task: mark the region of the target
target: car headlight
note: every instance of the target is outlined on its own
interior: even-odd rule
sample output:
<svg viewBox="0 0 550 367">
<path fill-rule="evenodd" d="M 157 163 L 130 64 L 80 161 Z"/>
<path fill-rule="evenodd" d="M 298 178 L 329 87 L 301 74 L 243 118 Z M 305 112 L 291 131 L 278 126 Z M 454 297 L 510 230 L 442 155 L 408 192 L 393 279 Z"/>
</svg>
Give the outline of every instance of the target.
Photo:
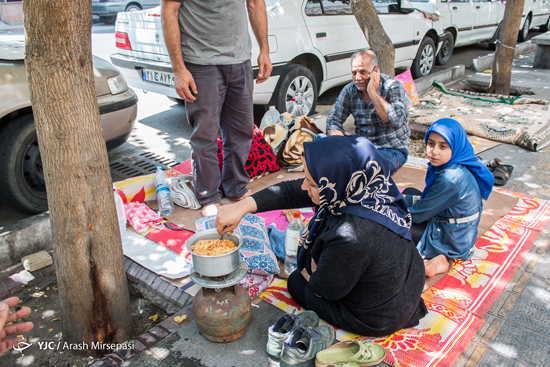
<svg viewBox="0 0 550 367">
<path fill-rule="evenodd" d="M 107 81 L 110 91 L 113 95 L 119 94 L 125 92 L 128 88 L 128 87 L 124 78 L 120 73 L 119 75 L 107 79 Z"/>
</svg>

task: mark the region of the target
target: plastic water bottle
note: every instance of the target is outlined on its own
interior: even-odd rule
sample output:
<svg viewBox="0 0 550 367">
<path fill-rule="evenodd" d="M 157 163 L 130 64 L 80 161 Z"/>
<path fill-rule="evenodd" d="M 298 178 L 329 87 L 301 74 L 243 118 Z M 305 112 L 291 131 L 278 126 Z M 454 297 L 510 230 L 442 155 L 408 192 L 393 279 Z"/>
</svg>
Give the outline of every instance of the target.
<svg viewBox="0 0 550 367">
<path fill-rule="evenodd" d="M 284 268 L 285 273 L 290 275 L 297 267 L 297 251 L 303 229 L 305 228 L 304 224 L 302 220 L 300 211 L 295 210 L 293 214 L 293 218 L 286 230 L 285 237 L 285 249 L 286 255 L 285 259 Z"/>
<path fill-rule="evenodd" d="M 275 106 L 270 106 L 269 109 L 264 115 L 261 122 L 260 129 L 262 129 L 267 126 L 276 124 L 279 119 L 280 113 L 275 108 Z"/>
<path fill-rule="evenodd" d="M 121 238 L 121 242 L 123 246 L 127 243 L 127 239 L 126 226 L 127 221 L 125 209 L 124 204 L 122 199 L 116 190 L 116 186 L 113 186 L 115 201 L 117 213 L 119 227 Z"/>
<path fill-rule="evenodd" d="M 158 211 L 160 216 L 166 216 L 171 215 L 174 211 L 174 206 L 167 180 L 168 178 L 159 165 L 156 169 L 156 173 L 154 177 L 154 182 L 155 182 L 157 198 L 158 206 Z"/>
</svg>

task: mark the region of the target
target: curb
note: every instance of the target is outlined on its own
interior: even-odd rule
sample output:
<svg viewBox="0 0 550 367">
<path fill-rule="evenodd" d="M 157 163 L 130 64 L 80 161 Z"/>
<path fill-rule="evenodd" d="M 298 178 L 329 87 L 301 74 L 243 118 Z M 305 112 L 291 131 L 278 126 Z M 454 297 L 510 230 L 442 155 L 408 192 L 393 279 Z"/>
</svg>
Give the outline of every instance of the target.
<svg viewBox="0 0 550 367">
<path fill-rule="evenodd" d="M 427 76 L 414 80 L 418 94 L 421 95 L 431 89 L 434 81 L 439 83 L 444 84 L 464 78 L 465 74 L 465 65 L 461 64 L 450 68 L 436 72 Z"/>
<path fill-rule="evenodd" d="M 486 55 L 473 60 L 473 70 L 477 72 L 492 68 L 493 63 L 494 59 L 495 53 L 491 53 L 493 54 Z M 531 41 L 521 43 L 517 44 L 515 49 L 514 58 L 516 58 L 520 55 L 534 51 L 537 45 L 531 43 Z"/>
</svg>

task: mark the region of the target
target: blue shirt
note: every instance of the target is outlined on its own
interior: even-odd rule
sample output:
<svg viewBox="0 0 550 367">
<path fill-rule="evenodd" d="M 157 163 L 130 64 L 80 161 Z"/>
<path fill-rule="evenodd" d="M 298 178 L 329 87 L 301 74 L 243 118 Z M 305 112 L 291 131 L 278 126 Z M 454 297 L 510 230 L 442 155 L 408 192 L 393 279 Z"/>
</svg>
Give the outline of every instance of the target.
<svg viewBox="0 0 550 367">
<path fill-rule="evenodd" d="M 480 217 L 470 222 L 455 224 L 449 223 L 445 219 L 453 218 L 457 219 L 470 216 L 479 212 L 480 216 L 483 209 L 479 186 L 475 178 L 467 168 L 459 164 L 455 164 L 438 172 L 435 180 L 424 199 L 408 195 L 406 197 L 412 217 L 413 223 L 429 222 L 417 246 L 421 255 L 427 258 L 432 258 L 440 254 L 452 259 L 468 260 L 473 254 Z"/>
<path fill-rule="evenodd" d="M 408 149 L 410 134 L 408 111 L 408 94 L 403 84 L 396 79 L 381 73 L 380 84 L 377 91 L 388 103 L 388 122 L 383 121 L 376 110 L 371 100 L 367 106 L 362 92 L 358 90 L 353 81 L 344 87 L 334 105 L 326 123 L 328 130 L 339 130 L 344 133 L 343 124 L 350 114 L 354 117 L 357 135 L 368 138 L 378 149 Z"/>
</svg>

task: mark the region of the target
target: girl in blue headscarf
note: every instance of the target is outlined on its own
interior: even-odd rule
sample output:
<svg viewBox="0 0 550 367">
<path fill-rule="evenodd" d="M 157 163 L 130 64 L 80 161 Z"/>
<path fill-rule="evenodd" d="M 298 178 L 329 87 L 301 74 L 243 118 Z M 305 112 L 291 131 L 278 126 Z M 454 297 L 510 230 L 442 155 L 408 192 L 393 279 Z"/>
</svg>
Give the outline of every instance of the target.
<svg viewBox="0 0 550 367">
<path fill-rule="evenodd" d="M 421 257 L 410 239 L 411 218 L 405 201 L 390 176 L 389 164 L 366 137 L 331 136 L 304 144 L 305 158 L 305 179 L 283 182 L 267 188 L 236 204 L 221 207 L 217 219 L 218 232 L 223 233 L 236 227 L 242 217 L 249 212 L 308 207 L 314 206 L 316 210 L 302 238 L 298 252 L 298 268 L 288 278 L 288 291 L 301 307 L 314 311 L 327 322 L 351 332 L 371 336 L 388 335 L 404 328 L 415 326 L 427 312 L 421 296 L 425 280 L 424 265 Z"/>
<path fill-rule="evenodd" d="M 426 258 L 426 275 L 430 277 L 448 271 L 449 259 L 468 260 L 473 254 L 481 213 L 483 209 L 482 199 L 487 200 L 492 189 L 494 181 L 493 175 L 475 154 L 464 129 L 456 120 L 445 118 L 434 122 L 425 134 L 426 153 L 430 163 L 426 175 L 426 185 L 422 194 L 406 189 L 404 193 L 413 219 L 412 236 L 421 255 Z"/>
</svg>

